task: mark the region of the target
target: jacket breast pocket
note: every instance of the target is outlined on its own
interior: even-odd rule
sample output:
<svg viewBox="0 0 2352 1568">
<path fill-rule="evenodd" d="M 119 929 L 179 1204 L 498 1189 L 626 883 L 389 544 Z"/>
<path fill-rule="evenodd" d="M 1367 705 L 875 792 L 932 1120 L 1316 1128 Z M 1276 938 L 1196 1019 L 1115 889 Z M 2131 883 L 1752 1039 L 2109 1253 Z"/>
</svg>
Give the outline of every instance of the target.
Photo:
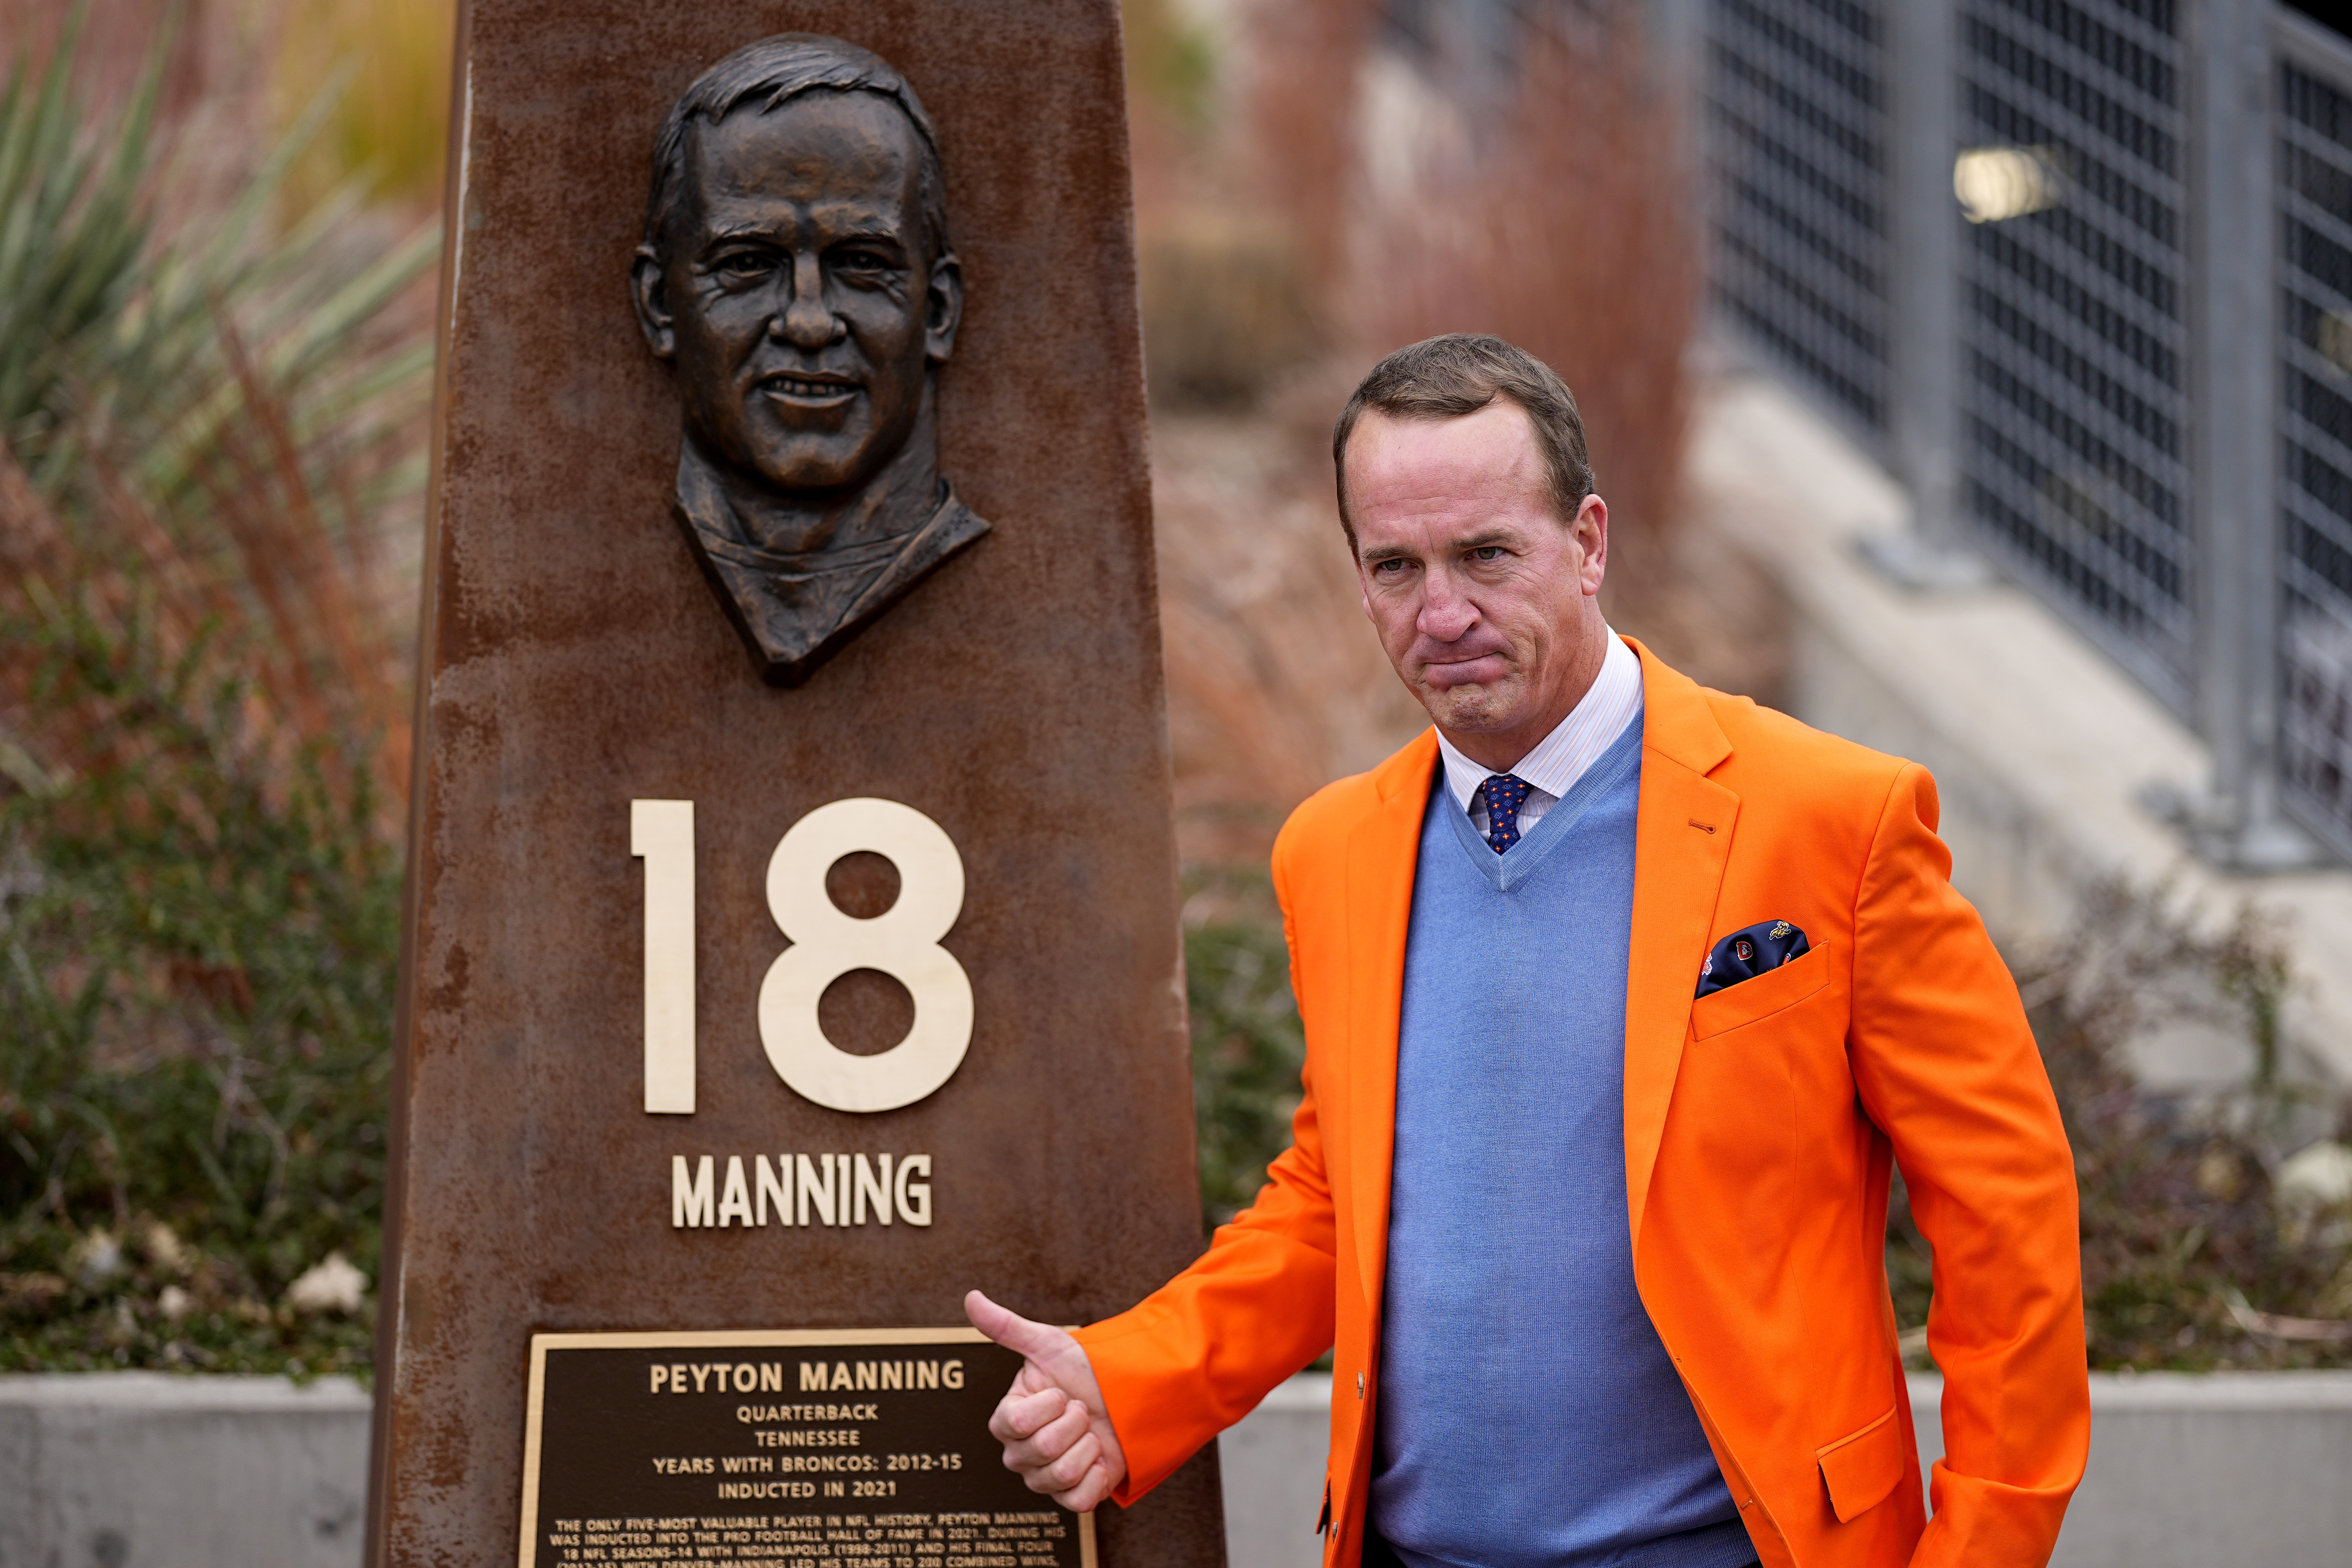
<svg viewBox="0 0 2352 1568">
<path fill-rule="evenodd" d="M 1760 1020 L 1803 1002 L 1821 991 L 1829 983 L 1832 947 L 1826 942 L 1771 971 L 1696 999 L 1691 1010 L 1691 1024 L 1695 1038 L 1704 1039 Z"/>
</svg>

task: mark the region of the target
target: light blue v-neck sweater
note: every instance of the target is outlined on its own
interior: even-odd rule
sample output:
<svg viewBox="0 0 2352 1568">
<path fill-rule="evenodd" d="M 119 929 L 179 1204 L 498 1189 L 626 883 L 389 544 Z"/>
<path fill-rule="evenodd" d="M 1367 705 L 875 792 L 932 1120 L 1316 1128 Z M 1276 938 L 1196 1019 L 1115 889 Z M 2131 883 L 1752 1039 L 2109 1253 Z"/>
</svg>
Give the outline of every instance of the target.
<svg viewBox="0 0 2352 1568">
<path fill-rule="evenodd" d="M 1623 1033 L 1642 729 L 1640 718 L 1508 853 L 1496 857 L 1438 780 L 1422 832 L 1405 962 L 1391 1216 L 1381 1341 L 1371 1521 L 1409 1568 L 1731 1568 L 1755 1555 L 1687 1396 L 1637 1296 L 1633 1275 L 1622 1142 Z"/>
</svg>

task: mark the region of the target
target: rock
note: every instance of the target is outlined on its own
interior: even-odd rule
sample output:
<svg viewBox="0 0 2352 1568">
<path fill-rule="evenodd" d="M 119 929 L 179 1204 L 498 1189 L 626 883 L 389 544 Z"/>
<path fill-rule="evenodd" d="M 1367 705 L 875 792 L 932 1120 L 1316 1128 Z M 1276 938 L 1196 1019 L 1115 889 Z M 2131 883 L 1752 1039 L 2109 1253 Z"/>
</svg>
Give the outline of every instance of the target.
<svg viewBox="0 0 2352 1568">
<path fill-rule="evenodd" d="M 363 1304 L 368 1283 L 365 1276 L 338 1251 L 298 1277 L 288 1288 L 284 1299 L 285 1305 L 298 1311 L 357 1313 Z"/>
<path fill-rule="evenodd" d="M 152 1264 L 168 1275 L 184 1275 L 189 1269 L 192 1259 L 185 1246 L 169 1226 L 156 1220 L 149 1220 L 141 1234 L 142 1246 Z"/>
<path fill-rule="evenodd" d="M 86 1289 L 94 1289 L 121 1271 L 125 1262 L 121 1244 L 108 1230 L 97 1229 L 89 1232 L 76 1244 L 69 1254 L 68 1265 L 75 1279 Z"/>
<path fill-rule="evenodd" d="M 2352 1149 L 2340 1142 L 2324 1140 L 2305 1147 L 2282 1163 L 2273 1184 L 2278 1200 L 2283 1205 L 2305 1208 L 2332 1207 L 2352 1203 Z"/>
</svg>

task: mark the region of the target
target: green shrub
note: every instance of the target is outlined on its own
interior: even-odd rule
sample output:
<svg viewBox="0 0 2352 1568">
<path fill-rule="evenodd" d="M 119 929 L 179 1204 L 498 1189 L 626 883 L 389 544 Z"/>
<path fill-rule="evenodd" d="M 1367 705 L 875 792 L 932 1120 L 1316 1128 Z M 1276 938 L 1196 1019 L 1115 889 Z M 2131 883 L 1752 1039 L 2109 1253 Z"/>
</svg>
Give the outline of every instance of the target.
<svg viewBox="0 0 2352 1568">
<path fill-rule="evenodd" d="M 41 624 L 0 616 L 0 637 L 37 643 L 43 688 L 140 737 L 137 752 L 0 802 L 0 1259 L 7 1269 L 0 1364 L 12 1370 L 125 1364 L 321 1371 L 363 1368 L 369 1333 L 362 1315 L 301 1313 L 278 1304 L 289 1282 L 335 1252 L 373 1268 L 382 1211 L 390 1032 L 398 942 L 399 864 L 378 824 L 371 756 L 319 747 L 279 760 L 253 744 L 246 681 L 206 678 L 202 658 L 166 658 L 151 630 L 75 608 Z"/>
<path fill-rule="evenodd" d="M 1209 911 L 1186 922 L 1185 947 L 1202 1204 L 1205 1226 L 1213 1230 L 1249 1205 L 1265 1179 L 1266 1165 L 1290 1142 L 1290 1118 L 1299 1102 L 1305 1037 L 1288 982 L 1286 952 L 1265 874 L 1217 869 L 1188 878 L 1189 909 Z"/>
<path fill-rule="evenodd" d="M 2331 1128 L 2334 1108 L 2283 1064 L 2278 1019 L 2291 977 L 2275 937 L 2247 913 L 2221 931 L 2205 930 L 2165 897 L 2111 885 L 2092 890 L 2068 939 L 2015 965 L 2073 1148 L 2079 1186 L 2088 1356 L 2093 1368 L 2201 1370 L 2352 1364 L 2352 1215 L 2305 1215 L 2278 1203 L 2272 1176 L 2293 1146 Z M 2127 1057 L 2134 1038 L 2158 1028 L 2193 1029 L 2243 1054 L 2243 1080 L 2221 1091 L 2193 1096 L 2152 1090 L 2135 1076 Z M 1928 1309 L 1930 1255 L 1898 1194 L 1889 1225 L 1888 1266 L 1901 1323 L 1923 1324 Z"/>
</svg>

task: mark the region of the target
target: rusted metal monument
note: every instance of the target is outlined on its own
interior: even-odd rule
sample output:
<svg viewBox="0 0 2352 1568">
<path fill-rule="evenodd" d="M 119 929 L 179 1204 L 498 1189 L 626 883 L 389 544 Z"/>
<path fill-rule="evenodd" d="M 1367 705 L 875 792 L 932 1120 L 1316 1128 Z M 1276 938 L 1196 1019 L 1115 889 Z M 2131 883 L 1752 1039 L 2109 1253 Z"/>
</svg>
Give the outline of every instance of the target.
<svg viewBox="0 0 2352 1568">
<path fill-rule="evenodd" d="M 370 1518 L 372 1563 L 870 1562 L 907 1568 L 1146 1568 L 1223 1561 L 1213 1452 L 1130 1513 L 1073 1520 L 1004 1473 L 984 1419 L 1018 1361 L 961 1329 L 961 1294 L 979 1285 L 1034 1318 L 1080 1322 L 1129 1304 L 1199 1247 L 1117 16 L 1114 0 L 468 0 L 460 25 L 419 730 Z"/>
</svg>

